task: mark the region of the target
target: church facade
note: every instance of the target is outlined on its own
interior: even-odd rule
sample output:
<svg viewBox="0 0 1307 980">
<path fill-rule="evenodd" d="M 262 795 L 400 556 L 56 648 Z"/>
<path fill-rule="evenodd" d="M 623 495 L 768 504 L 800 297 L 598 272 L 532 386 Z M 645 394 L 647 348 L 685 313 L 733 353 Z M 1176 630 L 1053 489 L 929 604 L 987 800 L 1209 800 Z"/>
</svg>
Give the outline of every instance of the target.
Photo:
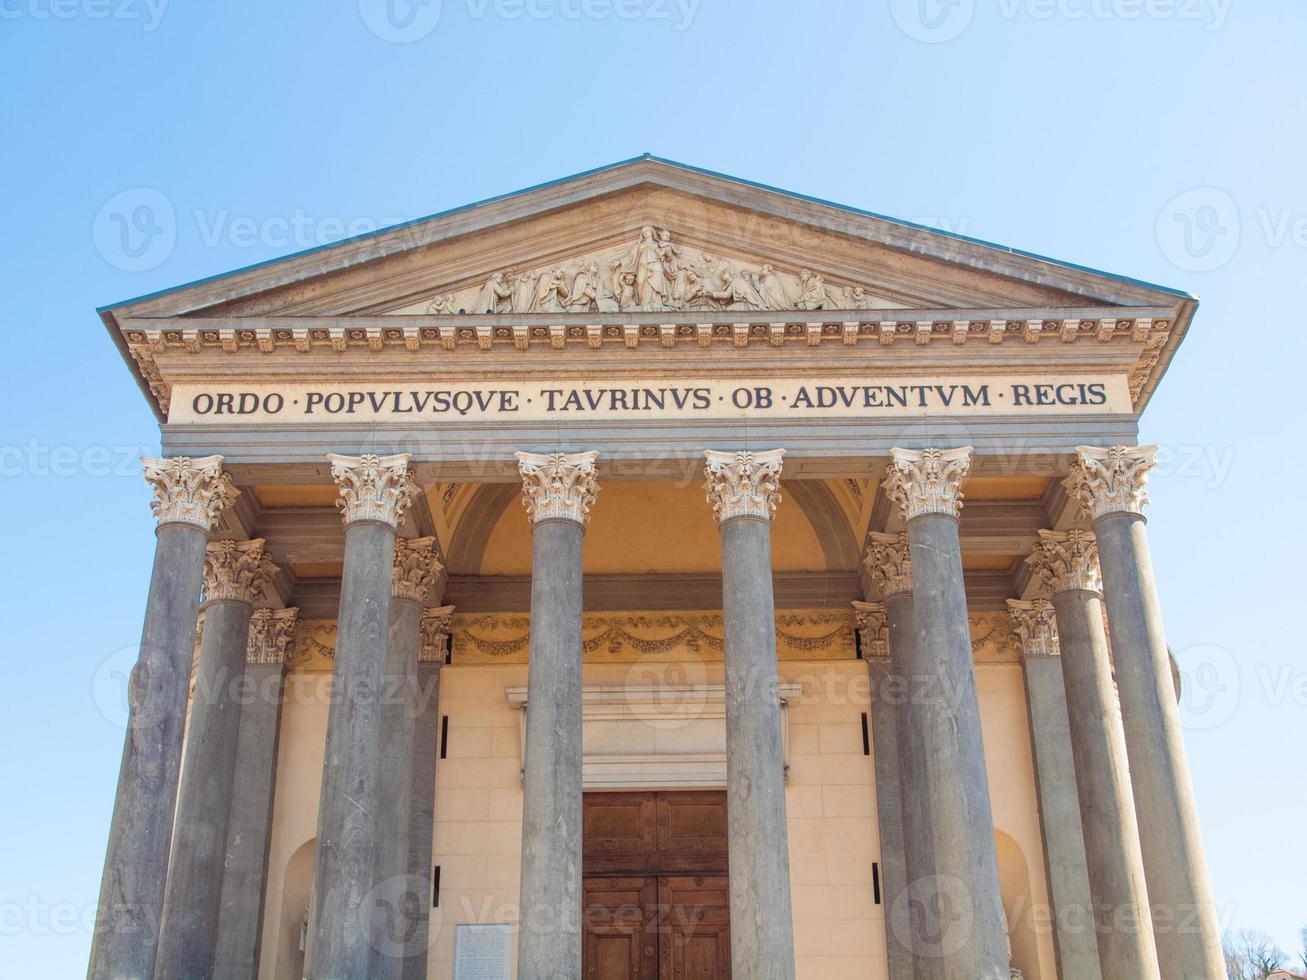
<svg viewBox="0 0 1307 980">
<path fill-rule="evenodd" d="M 1223 977 L 1217 922 L 1196 818 L 1144 515 L 1154 449 L 1137 444 L 1137 423 L 1196 311 L 1189 295 L 645 157 L 100 310 L 162 430 L 162 457 L 144 461 L 159 533 L 90 965 L 91 978 L 819 978 L 1097 980 Z"/>
</svg>

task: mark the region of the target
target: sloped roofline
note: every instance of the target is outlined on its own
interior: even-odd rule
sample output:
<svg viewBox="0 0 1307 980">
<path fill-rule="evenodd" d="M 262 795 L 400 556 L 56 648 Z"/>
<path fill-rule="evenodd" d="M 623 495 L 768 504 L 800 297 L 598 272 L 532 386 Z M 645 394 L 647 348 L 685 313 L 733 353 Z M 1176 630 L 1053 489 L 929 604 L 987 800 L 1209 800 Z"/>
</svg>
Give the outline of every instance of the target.
<svg viewBox="0 0 1307 980">
<path fill-rule="evenodd" d="M 488 205 L 528 195 L 625 168 L 649 163 L 827 208 L 1017 257 L 1159 293 L 1174 299 L 1197 302 L 1198 297 L 1183 290 L 1052 258 L 1032 252 L 846 205 L 645 153 L 638 156 L 424 216 L 273 258 L 99 307 L 96 312 L 103 317 L 131 306 L 247 274 L 281 263 L 285 263 L 468 212 Z M 319 269 L 317 275 L 331 270 Z"/>
</svg>

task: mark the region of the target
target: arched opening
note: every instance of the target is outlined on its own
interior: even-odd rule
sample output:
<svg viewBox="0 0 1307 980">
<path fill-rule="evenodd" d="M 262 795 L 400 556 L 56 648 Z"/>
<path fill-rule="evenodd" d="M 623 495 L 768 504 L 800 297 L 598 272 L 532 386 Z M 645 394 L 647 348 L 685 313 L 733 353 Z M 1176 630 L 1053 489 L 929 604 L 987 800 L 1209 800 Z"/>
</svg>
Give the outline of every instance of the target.
<svg viewBox="0 0 1307 980">
<path fill-rule="evenodd" d="M 995 838 L 1002 896 L 1008 927 L 1012 965 L 1020 969 L 1027 980 L 1040 980 L 1041 976 L 1036 929 L 1033 913 L 1028 865 L 1021 848 L 1011 836 L 996 830 Z"/>
<path fill-rule="evenodd" d="M 279 917 L 275 955 L 275 976 L 281 980 L 298 980 L 304 976 L 307 931 L 305 927 L 312 890 L 316 842 L 316 837 L 306 842 L 295 851 L 287 863 L 284 875 L 281 907 L 278 912 Z"/>
</svg>

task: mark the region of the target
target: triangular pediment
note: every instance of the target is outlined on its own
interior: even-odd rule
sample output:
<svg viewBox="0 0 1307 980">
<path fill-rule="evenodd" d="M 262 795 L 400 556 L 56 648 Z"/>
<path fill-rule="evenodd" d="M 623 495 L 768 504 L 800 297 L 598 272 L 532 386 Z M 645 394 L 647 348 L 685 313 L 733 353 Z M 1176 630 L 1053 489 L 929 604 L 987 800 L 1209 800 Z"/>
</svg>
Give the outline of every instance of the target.
<svg viewBox="0 0 1307 980">
<path fill-rule="evenodd" d="M 506 313 L 730 310 L 1069 308 L 1091 304 L 1150 305 L 1175 302 L 1183 294 L 650 158 L 642 158 L 112 307 L 122 316 L 332 316 L 446 313 Z"/>
</svg>

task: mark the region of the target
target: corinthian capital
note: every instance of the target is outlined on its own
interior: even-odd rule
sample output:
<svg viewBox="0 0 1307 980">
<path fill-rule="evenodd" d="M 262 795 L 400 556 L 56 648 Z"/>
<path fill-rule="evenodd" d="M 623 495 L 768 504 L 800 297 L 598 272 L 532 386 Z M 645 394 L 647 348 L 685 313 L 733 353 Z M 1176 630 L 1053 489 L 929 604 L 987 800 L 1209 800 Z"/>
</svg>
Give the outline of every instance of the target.
<svg viewBox="0 0 1307 980">
<path fill-rule="evenodd" d="M 208 533 L 212 531 L 223 511 L 239 494 L 228 475 L 222 472 L 223 456 L 214 455 L 195 459 L 186 457 L 156 458 L 142 457 L 145 478 L 154 490 L 151 508 L 159 524 L 180 523 L 196 526 Z"/>
<path fill-rule="evenodd" d="M 247 665 L 281 665 L 285 663 L 293 642 L 298 614 L 297 608 L 255 610 L 251 618 L 248 636 L 246 660 Z"/>
<path fill-rule="evenodd" d="M 417 539 L 398 538 L 396 542 L 394 562 L 392 570 L 392 596 L 424 603 L 435 584 L 444 566 L 439 557 L 436 537 Z"/>
<path fill-rule="evenodd" d="M 705 451 L 705 488 L 708 501 L 712 504 L 714 516 L 719 524 L 737 518 L 755 518 L 771 523 L 780 500 L 780 480 L 784 448 L 755 453 L 748 451 L 737 452 Z"/>
<path fill-rule="evenodd" d="M 905 533 L 893 534 L 873 532 L 864 556 L 864 565 L 882 598 L 903 594 L 909 594 L 912 590 L 911 565 L 907 537 Z"/>
<path fill-rule="evenodd" d="M 853 609 L 864 657 L 868 659 L 888 657 L 887 626 L 887 612 L 882 604 L 859 601 L 852 601 Z"/>
<path fill-rule="evenodd" d="M 929 514 L 945 515 L 956 518 L 960 513 L 962 497 L 961 482 L 969 472 L 972 447 L 966 446 L 949 450 L 930 449 L 915 451 L 896 448 L 891 449 L 892 458 L 886 489 L 891 499 L 898 503 L 906 521 Z"/>
<path fill-rule="evenodd" d="M 1076 457 L 1070 476 L 1063 482 L 1066 489 L 1095 520 L 1113 513 L 1141 513 L 1149 500 L 1146 485 L 1147 473 L 1155 466 L 1157 446 L 1128 447 L 1119 445 L 1105 449 L 1080 445 L 1076 450 Z"/>
<path fill-rule="evenodd" d="M 252 604 L 263 595 L 269 582 L 277 570 L 266 550 L 264 538 L 245 541 L 223 540 L 209 543 L 206 548 L 203 587 L 205 601 L 233 600 Z"/>
<path fill-rule="evenodd" d="M 444 664 L 452 629 L 452 617 L 455 607 L 450 605 L 424 610 L 420 620 L 420 642 L 418 659 L 420 663 L 429 663 Z"/>
<path fill-rule="evenodd" d="M 1039 543 L 1026 561 L 1036 576 L 1047 585 L 1054 594 L 1071 591 L 1100 591 L 1100 577 L 1096 539 L 1090 531 L 1075 529 L 1068 532 L 1039 531 Z"/>
<path fill-rule="evenodd" d="M 538 454 L 526 452 L 515 453 L 523 483 L 523 503 L 532 524 L 561 520 L 586 525 L 598 490 L 595 465 L 599 454 L 596 450 L 573 454 Z"/>
<path fill-rule="evenodd" d="M 1029 601 L 1008 599 L 1007 603 L 1011 627 L 1021 644 L 1024 656 L 1054 656 L 1060 653 L 1055 615 L 1052 604 L 1043 598 Z"/>
<path fill-rule="evenodd" d="M 359 456 L 328 454 L 332 475 L 339 488 L 340 498 L 337 503 L 346 525 L 358 522 L 376 522 L 398 528 L 418 491 L 409 468 L 410 455 L 405 453 L 385 456 L 366 454 Z"/>
</svg>

